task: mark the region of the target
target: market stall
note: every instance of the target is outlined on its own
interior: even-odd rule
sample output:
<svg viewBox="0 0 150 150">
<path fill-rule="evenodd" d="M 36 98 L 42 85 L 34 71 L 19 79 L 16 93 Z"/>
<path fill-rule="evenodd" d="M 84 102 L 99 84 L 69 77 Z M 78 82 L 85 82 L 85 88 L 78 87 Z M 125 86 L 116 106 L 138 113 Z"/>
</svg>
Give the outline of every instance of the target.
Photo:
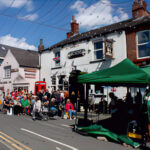
<svg viewBox="0 0 150 150">
<path fill-rule="evenodd" d="M 124 60 L 118 64 L 108 69 L 103 70 L 83 75 L 80 75 L 78 78 L 78 82 L 84 84 L 85 88 L 85 106 L 88 106 L 88 93 L 89 85 L 92 84 L 97 84 L 105 86 L 120 87 L 118 86 L 131 87 L 148 87 L 146 86 L 150 85 L 150 67 L 140 68 L 138 67 L 134 64 L 128 59 L 126 59 Z M 102 135 L 104 134 L 99 127 L 96 129 L 91 129 L 93 127 L 92 125 L 90 129 L 90 133 L 98 135 Z M 88 117 L 87 108 L 85 107 L 84 119 L 86 123 L 86 121 Z M 129 142 L 130 143 L 128 138 L 126 137 L 124 142 L 127 143 Z M 85 128 L 83 127 L 78 127 L 78 129 L 85 130 Z M 112 133 L 114 132 L 109 131 Z M 115 134 L 110 134 L 113 135 Z M 131 145 L 133 146 L 132 143 Z M 89 133 L 89 130 L 88 131 Z"/>
</svg>

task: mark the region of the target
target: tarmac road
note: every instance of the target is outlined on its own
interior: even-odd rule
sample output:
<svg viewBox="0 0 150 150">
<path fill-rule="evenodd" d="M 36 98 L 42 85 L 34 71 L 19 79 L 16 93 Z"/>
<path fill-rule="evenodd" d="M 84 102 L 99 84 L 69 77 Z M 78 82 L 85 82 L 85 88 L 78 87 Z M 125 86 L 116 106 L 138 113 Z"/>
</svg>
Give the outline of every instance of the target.
<svg viewBox="0 0 150 150">
<path fill-rule="evenodd" d="M 100 141 L 92 137 L 88 136 L 83 136 L 77 133 L 73 132 L 71 127 L 70 125 L 74 124 L 74 121 L 66 120 L 65 120 L 58 118 L 57 120 L 39 121 L 34 121 L 28 116 L 9 116 L 2 114 L 0 114 L 0 150 L 54 150 L 127 150 L 127 148 L 126 148 L 121 145 L 113 143 Z"/>
</svg>

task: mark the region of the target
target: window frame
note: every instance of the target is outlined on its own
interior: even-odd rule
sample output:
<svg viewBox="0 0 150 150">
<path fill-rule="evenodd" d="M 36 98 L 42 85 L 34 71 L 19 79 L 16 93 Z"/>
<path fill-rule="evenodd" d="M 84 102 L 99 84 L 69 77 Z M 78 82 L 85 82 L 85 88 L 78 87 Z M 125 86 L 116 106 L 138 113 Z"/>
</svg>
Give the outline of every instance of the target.
<svg viewBox="0 0 150 150">
<path fill-rule="evenodd" d="M 54 58 L 59 57 L 59 59 L 60 59 L 61 53 L 60 51 L 56 51 L 55 53 L 54 51 Z M 62 65 L 60 64 L 61 62 L 61 60 L 58 61 L 60 62 L 57 62 L 55 60 L 54 64 L 55 62 L 55 67 L 60 67 Z M 56 56 L 57 53 L 59 53 L 59 56 Z"/>
<path fill-rule="evenodd" d="M 4 78 L 6 79 L 10 79 L 11 77 L 11 66 L 5 66 L 4 69 Z M 9 74 L 8 72 L 9 69 Z"/>
<path fill-rule="evenodd" d="M 105 56 L 104 55 L 105 51 L 104 53 L 104 40 L 94 40 L 93 43 L 93 61 L 96 61 L 104 59 Z M 103 53 L 103 57 L 100 59 L 96 59 L 95 56 L 95 52 L 97 52 L 98 51 L 102 51 Z M 99 42 L 102 42 L 102 49 L 96 49 L 95 51 L 95 47 L 94 44 Z"/>
<path fill-rule="evenodd" d="M 139 44 L 138 37 L 138 33 L 143 32 L 149 31 L 149 39 L 150 37 L 150 30 L 142 30 L 144 31 L 140 31 L 136 33 L 136 42 L 137 40 L 136 45 L 137 49 L 136 47 L 137 51 L 136 50 L 137 54 L 137 59 L 139 59 L 150 58 L 150 56 L 140 57 L 139 56 L 139 46 L 148 44 L 148 42 L 142 43 Z"/>
<path fill-rule="evenodd" d="M 51 82 L 52 86 L 56 86 L 56 79 L 57 81 L 56 76 L 51 76 Z"/>
<path fill-rule="evenodd" d="M 0 56 L 0 67 L 2 63 L 3 63 L 4 59 L 3 60 Z"/>
</svg>

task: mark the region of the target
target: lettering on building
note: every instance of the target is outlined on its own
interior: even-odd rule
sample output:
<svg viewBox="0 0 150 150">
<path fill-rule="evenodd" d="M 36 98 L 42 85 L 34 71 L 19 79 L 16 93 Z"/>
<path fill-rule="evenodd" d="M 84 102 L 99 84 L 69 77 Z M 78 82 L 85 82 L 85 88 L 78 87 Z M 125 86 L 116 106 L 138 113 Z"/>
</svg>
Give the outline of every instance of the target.
<svg viewBox="0 0 150 150">
<path fill-rule="evenodd" d="M 2 82 L 0 82 L 0 84 L 7 84 L 12 82 L 10 81 L 8 82 L 6 81 Z"/>
<path fill-rule="evenodd" d="M 25 74 L 25 78 L 36 79 L 36 70 L 34 69 L 24 69 Z"/>
<path fill-rule="evenodd" d="M 86 53 L 85 49 L 82 49 L 74 51 L 68 53 L 68 59 L 70 59 L 84 56 Z"/>
</svg>

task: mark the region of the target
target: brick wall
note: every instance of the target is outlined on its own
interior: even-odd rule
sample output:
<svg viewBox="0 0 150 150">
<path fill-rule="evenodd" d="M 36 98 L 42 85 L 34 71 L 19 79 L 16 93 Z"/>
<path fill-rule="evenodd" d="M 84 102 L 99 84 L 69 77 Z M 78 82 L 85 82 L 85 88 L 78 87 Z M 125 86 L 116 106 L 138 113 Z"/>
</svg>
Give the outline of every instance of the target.
<svg viewBox="0 0 150 150">
<path fill-rule="evenodd" d="M 126 31 L 126 35 L 127 49 L 127 57 L 132 61 L 138 65 L 141 65 L 142 64 L 142 60 L 137 59 L 138 53 L 137 55 L 138 50 L 136 38 L 136 33 L 140 31 L 149 30 L 150 30 L 150 25 L 148 24 L 146 25 L 144 25 L 137 28 L 133 29 L 129 31 Z M 147 64 L 150 64 L 150 62 L 144 59 L 143 60 L 144 62 L 145 60 Z"/>
<path fill-rule="evenodd" d="M 136 32 L 130 32 L 132 33 L 127 33 L 126 37 L 127 45 L 127 57 L 132 61 L 136 59 L 137 57 L 137 48 L 136 44 L 137 46 L 136 41 Z"/>
</svg>

